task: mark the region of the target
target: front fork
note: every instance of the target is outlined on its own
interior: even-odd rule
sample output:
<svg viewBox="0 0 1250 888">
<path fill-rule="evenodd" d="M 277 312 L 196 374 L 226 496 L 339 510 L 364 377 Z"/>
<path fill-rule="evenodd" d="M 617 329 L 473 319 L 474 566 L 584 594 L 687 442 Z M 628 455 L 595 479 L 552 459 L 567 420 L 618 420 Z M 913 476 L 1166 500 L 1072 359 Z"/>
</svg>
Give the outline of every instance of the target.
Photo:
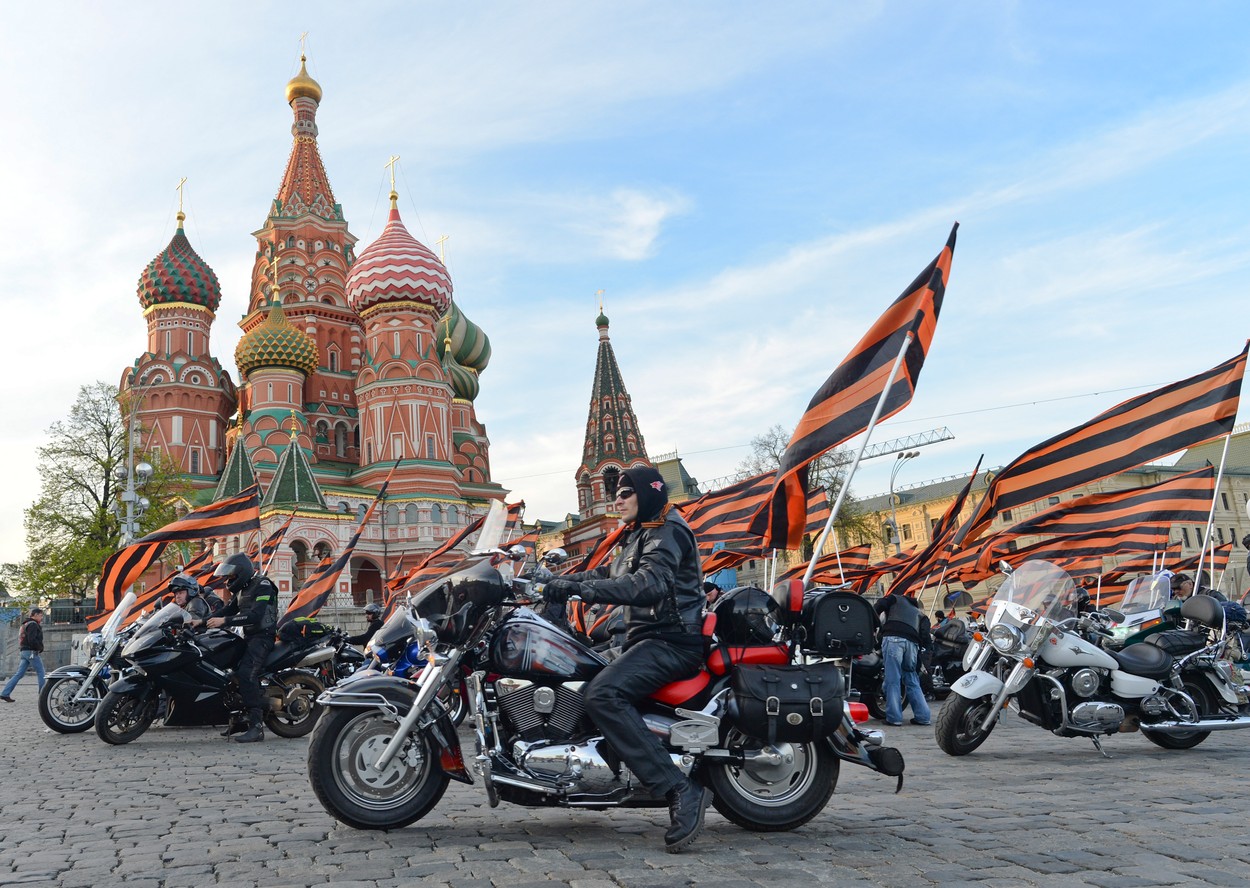
<svg viewBox="0 0 1250 888">
<path fill-rule="evenodd" d="M 105 650 L 101 651 L 93 658 L 94 662 L 89 672 L 82 682 L 78 691 L 70 702 L 75 705 L 81 703 L 88 694 L 94 694 L 94 682 L 109 662 L 118 645 L 118 640 L 114 639 Z M 95 702 L 100 702 L 97 698 Z"/>
<path fill-rule="evenodd" d="M 435 662 L 436 658 L 431 650 L 428 656 L 427 662 L 418 679 L 418 695 L 413 705 L 400 721 L 396 730 L 375 765 L 376 770 L 380 771 L 389 765 L 402 748 L 404 739 L 414 727 L 424 711 L 433 700 L 442 684 L 457 672 L 463 653 L 458 647 L 449 651 L 441 664 Z"/>
<path fill-rule="evenodd" d="M 980 733 L 988 732 L 996 722 L 1009 697 L 1018 692 L 1031 677 L 1034 671 L 1034 667 L 1026 665 L 1025 661 L 1017 661 L 998 692 L 993 698 L 989 712 L 980 727 Z"/>
</svg>

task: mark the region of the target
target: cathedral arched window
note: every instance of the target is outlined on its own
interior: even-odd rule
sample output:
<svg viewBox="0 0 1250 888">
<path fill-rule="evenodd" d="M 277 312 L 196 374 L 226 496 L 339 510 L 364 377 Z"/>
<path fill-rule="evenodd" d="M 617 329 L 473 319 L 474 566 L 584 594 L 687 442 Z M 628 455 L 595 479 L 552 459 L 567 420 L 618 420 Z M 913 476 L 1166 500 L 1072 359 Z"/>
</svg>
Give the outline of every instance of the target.
<svg viewBox="0 0 1250 888">
<path fill-rule="evenodd" d="M 337 349 L 331 347 L 328 352 L 328 367 L 331 372 L 338 372 L 339 368 L 339 357 Z"/>
<path fill-rule="evenodd" d="M 200 474 L 200 451 L 194 448 L 189 451 L 190 474 L 195 475 Z"/>
<path fill-rule="evenodd" d="M 404 514 L 404 523 L 411 525 L 416 525 L 419 520 L 418 506 L 414 503 L 410 503 L 405 507 Z"/>
<path fill-rule="evenodd" d="M 366 506 L 362 504 L 357 506 L 357 520 L 362 520 L 366 511 Z"/>
<path fill-rule="evenodd" d="M 286 248 L 295 248 L 295 240 L 294 236 L 289 236 L 286 241 Z"/>
<path fill-rule="evenodd" d="M 327 542 L 323 541 L 316 544 L 313 551 L 314 556 L 317 560 L 319 562 L 327 558 L 331 557 L 332 553 L 330 546 Z"/>
<path fill-rule="evenodd" d="M 394 504 L 389 504 L 385 510 L 385 520 L 387 525 L 394 526 L 399 524 L 399 511 L 398 506 Z"/>
<path fill-rule="evenodd" d="M 329 433 L 328 424 L 324 421 L 318 421 L 316 425 L 316 439 L 318 443 L 328 443 L 329 439 Z"/>
<path fill-rule="evenodd" d="M 437 502 L 431 506 L 431 515 L 430 519 L 432 523 L 439 524 L 443 523 L 443 511 L 441 506 Z"/>
<path fill-rule="evenodd" d="M 355 426 L 353 429 L 353 448 L 358 450 L 360 446 L 360 433 L 359 426 Z"/>
<path fill-rule="evenodd" d="M 345 426 L 341 423 L 335 426 L 335 443 L 336 455 L 340 457 L 345 457 L 347 448 L 347 431 Z"/>
<path fill-rule="evenodd" d="M 457 506 L 452 505 L 448 507 L 447 514 L 447 523 L 455 525 L 459 523 L 459 510 Z"/>
</svg>

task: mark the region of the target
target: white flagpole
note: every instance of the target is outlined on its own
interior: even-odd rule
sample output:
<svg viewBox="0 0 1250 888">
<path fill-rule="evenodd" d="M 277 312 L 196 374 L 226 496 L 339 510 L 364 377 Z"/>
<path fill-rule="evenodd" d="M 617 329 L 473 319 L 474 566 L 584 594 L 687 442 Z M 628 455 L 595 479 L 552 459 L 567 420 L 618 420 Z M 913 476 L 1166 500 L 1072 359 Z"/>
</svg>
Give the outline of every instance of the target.
<svg viewBox="0 0 1250 888">
<path fill-rule="evenodd" d="M 1211 547 L 1211 575 L 1214 580 L 1214 548 L 1210 546 L 1214 521 L 1214 514 L 1232 434 L 1231 430 L 1225 439 L 1218 471 L 1213 489 L 1213 496 L 1203 540 L 1203 545 L 1199 558 L 1197 571 L 1194 578 L 1194 593 L 1199 592 L 1199 578 L 1202 572 L 1202 566 L 1206 556 L 1208 548 Z"/>
<path fill-rule="evenodd" d="M 879 418 L 888 395 L 908 349 L 914 338 L 914 332 L 909 331 L 906 335 L 867 427 L 859 450 L 847 473 L 825 526 L 814 548 L 814 552 L 822 551 L 824 543 L 832 528 L 851 482 L 869 442 L 873 430 Z M 803 579 L 804 589 L 808 587 L 815 570 L 816 560 L 815 555 L 809 563 Z"/>
<path fill-rule="evenodd" d="M 844 571 L 840 556 L 840 541 L 835 530 L 833 535 L 835 555 L 837 559 L 838 569 L 841 583 L 845 583 Z M 817 558 L 819 552 L 812 557 Z"/>
</svg>

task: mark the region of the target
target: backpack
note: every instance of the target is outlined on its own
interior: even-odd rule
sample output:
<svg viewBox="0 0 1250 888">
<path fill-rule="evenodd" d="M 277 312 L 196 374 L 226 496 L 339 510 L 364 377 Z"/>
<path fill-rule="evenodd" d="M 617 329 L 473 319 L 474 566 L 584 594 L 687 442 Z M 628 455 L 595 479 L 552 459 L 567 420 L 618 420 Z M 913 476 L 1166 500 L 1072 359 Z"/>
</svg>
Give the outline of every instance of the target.
<svg viewBox="0 0 1250 888">
<path fill-rule="evenodd" d="M 30 649 L 30 644 L 28 641 L 28 627 L 36 621 L 28 618 L 20 627 L 18 639 L 19 649 Z"/>
</svg>

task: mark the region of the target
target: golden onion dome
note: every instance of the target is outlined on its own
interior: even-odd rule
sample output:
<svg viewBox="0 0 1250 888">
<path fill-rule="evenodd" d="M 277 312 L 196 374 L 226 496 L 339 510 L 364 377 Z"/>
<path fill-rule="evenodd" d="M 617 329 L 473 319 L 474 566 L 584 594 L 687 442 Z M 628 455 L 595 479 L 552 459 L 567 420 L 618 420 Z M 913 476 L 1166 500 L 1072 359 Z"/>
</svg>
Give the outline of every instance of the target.
<svg viewBox="0 0 1250 888">
<path fill-rule="evenodd" d="M 305 97 L 310 98 L 319 103 L 322 97 L 322 88 L 308 73 L 306 69 L 306 56 L 300 55 L 301 68 L 297 75 L 290 80 L 286 87 L 286 98 L 288 103 L 299 97 Z"/>
<path fill-rule="evenodd" d="M 245 378 L 254 370 L 267 367 L 287 367 L 310 375 L 318 368 L 318 356 L 316 343 L 311 336 L 295 327 L 285 316 L 281 303 L 273 302 L 266 318 L 261 324 L 241 338 L 236 348 L 235 357 L 240 372 Z"/>
</svg>

